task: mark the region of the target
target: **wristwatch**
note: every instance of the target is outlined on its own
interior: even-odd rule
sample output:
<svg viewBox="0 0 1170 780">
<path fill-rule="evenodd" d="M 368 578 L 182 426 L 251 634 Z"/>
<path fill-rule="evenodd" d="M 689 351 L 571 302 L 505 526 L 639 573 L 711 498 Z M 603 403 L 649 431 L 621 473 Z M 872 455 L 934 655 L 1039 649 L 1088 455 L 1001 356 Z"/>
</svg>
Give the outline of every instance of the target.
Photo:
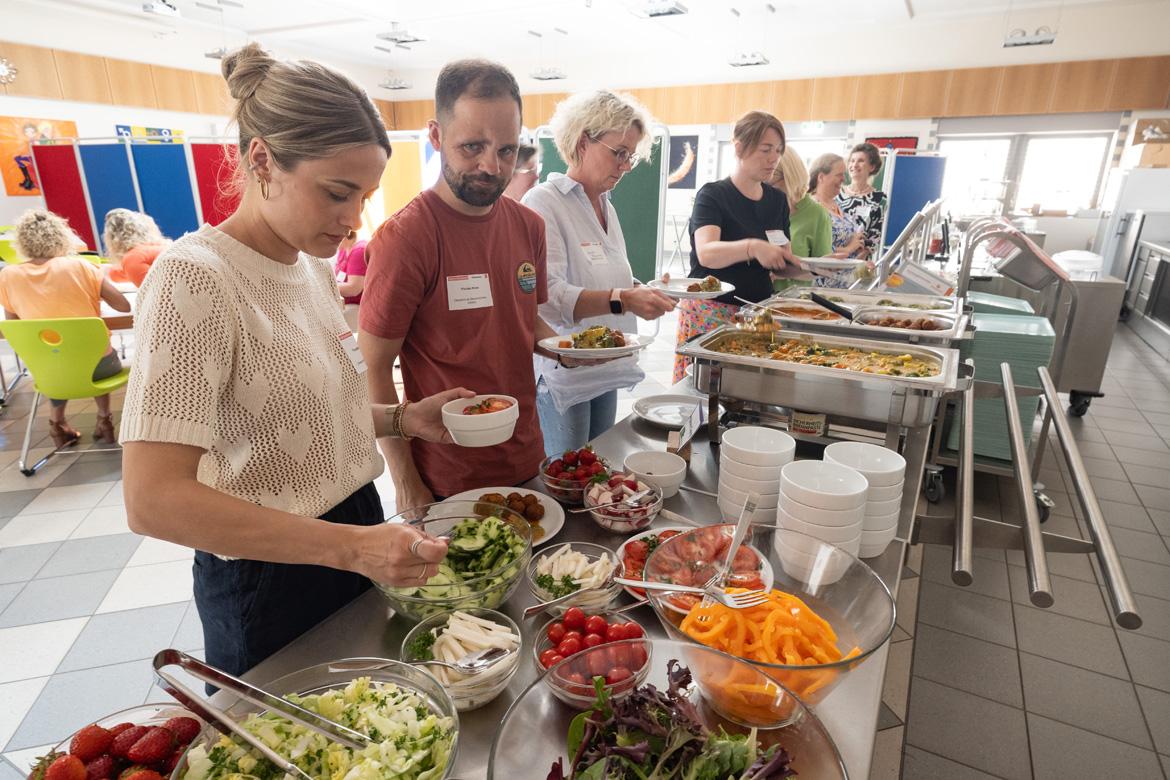
<svg viewBox="0 0 1170 780">
<path fill-rule="evenodd" d="M 621 289 L 614 288 L 611 291 L 609 303 L 611 312 L 616 315 L 624 314 L 624 307 L 620 298 Z"/>
</svg>

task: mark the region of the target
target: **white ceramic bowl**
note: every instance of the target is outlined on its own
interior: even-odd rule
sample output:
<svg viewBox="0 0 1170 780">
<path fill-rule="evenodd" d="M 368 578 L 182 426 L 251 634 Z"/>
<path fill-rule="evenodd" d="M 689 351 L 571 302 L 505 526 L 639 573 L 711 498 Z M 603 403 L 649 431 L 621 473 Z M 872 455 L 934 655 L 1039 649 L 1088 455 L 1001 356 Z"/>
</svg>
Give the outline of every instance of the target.
<svg viewBox="0 0 1170 780">
<path fill-rule="evenodd" d="M 874 516 L 866 515 L 863 522 L 863 530 L 870 531 L 884 531 L 897 528 L 899 517 L 899 512 L 895 512 L 890 514 Z"/>
<path fill-rule="evenodd" d="M 826 509 L 805 505 L 785 493 L 781 493 L 777 505 L 782 508 L 792 517 L 814 525 L 842 527 L 864 522 L 864 504 L 846 510 Z"/>
<path fill-rule="evenodd" d="M 467 399 L 456 399 L 445 404 L 442 408 L 442 417 L 444 425 L 450 432 L 455 444 L 467 447 L 480 447 L 496 445 L 507 441 L 512 437 L 519 414 L 519 405 L 515 398 L 500 394 L 486 394 Z M 466 415 L 462 413 L 463 409 L 488 398 L 503 398 L 512 402 L 511 406 L 503 410 L 484 414 Z"/>
<path fill-rule="evenodd" d="M 718 498 L 736 505 L 736 516 L 738 517 L 739 508 L 742 508 L 747 498 L 747 493 L 723 483 L 721 479 L 718 488 Z M 757 503 L 757 508 L 761 509 L 774 510 L 778 504 L 778 496 L 774 494 L 766 495 L 761 494 Z"/>
<path fill-rule="evenodd" d="M 860 548 L 861 536 L 860 531 L 848 539 L 837 542 L 826 542 L 825 540 L 809 536 L 803 536 L 799 537 L 793 536 L 785 543 L 789 549 L 796 553 L 801 553 L 807 555 L 813 555 L 820 549 L 823 544 L 829 543 L 857 557 Z"/>
<path fill-rule="evenodd" d="M 852 468 L 862 473 L 867 479 L 872 487 L 887 487 L 901 483 L 904 478 L 906 463 L 903 457 L 894 451 L 878 445 L 858 442 L 837 442 L 826 447 L 824 454 L 824 460 Z"/>
<path fill-rule="evenodd" d="M 885 531 L 877 532 L 863 531 L 861 535 L 858 556 L 863 558 L 874 557 L 881 555 L 896 536 L 896 527 Z"/>
<path fill-rule="evenodd" d="M 743 478 L 766 481 L 775 481 L 778 485 L 782 465 L 772 466 L 754 466 L 736 461 L 731 458 L 725 452 L 721 454 L 719 464 L 721 473 L 730 473 Z"/>
<path fill-rule="evenodd" d="M 774 545 L 781 567 L 789 576 L 805 581 L 815 581 L 821 586 L 833 584 L 841 578 L 849 566 L 851 559 L 845 556 L 824 554 L 810 554 L 794 548 L 785 543 L 781 537 L 777 536 Z M 823 553 L 827 553 L 826 548 L 821 548 Z"/>
<path fill-rule="evenodd" d="M 831 544 L 837 545 L 860 537 L 865 523 L 857 523 L 846 526 L 826 526 L 810 523 L 790 515 L 782 506 L 776 509 L 777 525 L 782 528 L 798 532 Z"/>
<path fill-rule="evenodd" d="M 895 484 L 897 485 L 876 487 L 871 484 L 867 491 L 867 502 L 876 502 L 887 501 L 895 499 L 900 500 L 902 496 L 904 483 Z"/>
<path fill-rule="evenodd" d="M 881 501 L 867 500 L 865 507 L 865 513 L 867 517 L 883 517 L 892 514 L 897 514 L 900 509 L 902 501 L 901 496 L 887 501 Z"/>
<path fill-rule="evenodd" d="M 677 494 L 679 487 L 685 479 L 687 471 L 687 462 L 679 456 L 672 453 L 653 451 L 641 451 L 627 456 L 624 462 L 625 470 L 632 473 L 642 481 L 655 486 L 661 490 L 663 498 L 668 498 Z"/>
<path fill-rule="evenodd" d="M 736 461 L 752 466 L 772 466 L 783 465 L 792 461 L 795 456 L 795 439 L 785 432 L 761 426 L 741 426 L 726 431 L 721 437 L 721 451 Z"/>
<path fill-rule="evenodd" d="M 836 464 L 813 460 L 802 460 L 789 463 L 781 470 L 781 492 L 807 506 L 835 510 L 848 510 L 865 504 L 868 484 L 864 476 L 850 468 Z"/>
<path fill-rule="evenodd" d="M 750 492 L 757 492 L 761 497 L 778 495 L 780 491 L 780 480 L 758 480 L 745 478 L 728 471 L 724 470 L 720 472 L 719 483 L 745 493 Z"/>
</svg>

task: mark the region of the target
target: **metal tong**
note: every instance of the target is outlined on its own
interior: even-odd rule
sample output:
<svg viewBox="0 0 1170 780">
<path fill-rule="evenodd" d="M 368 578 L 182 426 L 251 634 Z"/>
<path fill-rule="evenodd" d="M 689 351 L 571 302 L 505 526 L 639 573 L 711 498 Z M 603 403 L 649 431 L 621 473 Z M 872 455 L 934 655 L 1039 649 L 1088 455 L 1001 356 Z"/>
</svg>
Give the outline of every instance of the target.
<svg viewBox="0 0 1170 780">
<path fill-rule="evenodd" d="M 224 734 L 230 733 L 238 737 L 286 772 L 308 780 L 314 780 L 287 758 L 281 756 L 237 723 L 225 712 L 193 692 L 175 678 L 166 668 L 175 665 L 197 679 L 225 689 L 243 699 L 278 713 L 282 716 L 351 749 L 360 751 L 371 743 L 367 736 L 226 673 L 176 649 L 166 649 L 157 653 L 153 660 L 153 667 L 163 689 L 178 701 L 213 725 Z"/>
</svg>

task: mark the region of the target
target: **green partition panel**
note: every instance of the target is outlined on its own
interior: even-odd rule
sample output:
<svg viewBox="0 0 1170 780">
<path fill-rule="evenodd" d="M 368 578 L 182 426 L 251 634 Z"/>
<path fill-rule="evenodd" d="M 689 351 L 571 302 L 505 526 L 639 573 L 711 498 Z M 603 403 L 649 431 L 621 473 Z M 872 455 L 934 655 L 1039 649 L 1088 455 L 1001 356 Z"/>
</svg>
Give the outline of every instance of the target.
<svg viewBox="0 0 1170 780">
<path fill-rule="evenodd" d="M 661 137 L 655 142 L 650 160 L 643 162 L 624 176 L 612 194 L 612 201 L 621 224 L 634 277 L 646 283 L 655 277 L 659 245 L 660 202 L 664 196 L 662 170 L 664 164 Z M 543 137 L 539 139 L 541 148 L 541 182 L 552 172 L 564 173 L 568 167 L 557 151 L 553 138 Z"/>
</svg>

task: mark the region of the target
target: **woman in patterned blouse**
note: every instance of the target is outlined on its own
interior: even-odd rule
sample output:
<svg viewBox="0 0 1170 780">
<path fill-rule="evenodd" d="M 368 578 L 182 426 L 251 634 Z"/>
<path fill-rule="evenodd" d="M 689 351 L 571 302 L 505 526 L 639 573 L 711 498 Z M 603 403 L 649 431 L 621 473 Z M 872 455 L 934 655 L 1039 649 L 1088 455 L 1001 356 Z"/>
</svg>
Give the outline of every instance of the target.
<svg viewBox="0 0 1170 780">
<path fill-rule="evenodd" d="M 842 211 L 862 226 L 864 233 L 864 250 L 856 256 L 874 260 L 879 255 L 884 211 L 887 198 L 885 193 L 874 188 L 870 182 L 881 169 L 882 161 L 877 147 L 869 143 L 860 143 L 853 147 L 848 158 L 847 167 L 851 184 L 842 188 L 836 199 Z"/>
</svg>

